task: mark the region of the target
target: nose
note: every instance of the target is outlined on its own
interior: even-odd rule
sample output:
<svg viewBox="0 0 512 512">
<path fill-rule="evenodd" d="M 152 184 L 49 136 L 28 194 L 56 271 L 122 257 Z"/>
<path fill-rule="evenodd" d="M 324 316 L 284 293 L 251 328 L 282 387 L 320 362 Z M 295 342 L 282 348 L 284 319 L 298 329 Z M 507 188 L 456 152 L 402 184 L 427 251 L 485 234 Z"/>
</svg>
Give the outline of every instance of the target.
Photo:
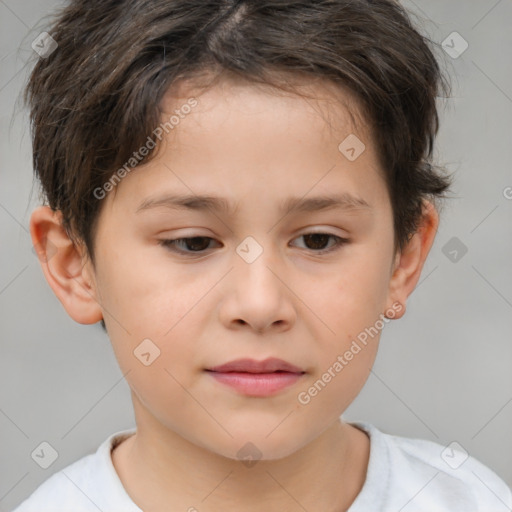
<svg viewBox="0 0 512 512">
<path fill-rule="evenodd" d="M 235 254 L 233 270 L 228 274 L 220 307 L 220 314 L 221 320 L 229 329 L 242 328 L 251 329 L 260 334 L 269 331 L 283 331 L 291 328 L 296 319 L 296 310 L 293 300 L 294 296 L 287 281 L 287 273 L 284 266 L 271 256 L 270 251 L 264 250 L 255 261 L 249 262 Z"/>
</svg>

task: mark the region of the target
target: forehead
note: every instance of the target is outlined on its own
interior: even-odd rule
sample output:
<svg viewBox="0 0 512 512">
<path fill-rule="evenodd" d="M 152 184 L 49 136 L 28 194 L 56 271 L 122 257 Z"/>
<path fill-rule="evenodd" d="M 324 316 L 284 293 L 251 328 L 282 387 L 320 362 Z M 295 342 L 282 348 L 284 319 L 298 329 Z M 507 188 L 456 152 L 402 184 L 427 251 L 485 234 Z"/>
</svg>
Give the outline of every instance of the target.
<svg viewBox="0 0 512 512">
<path fill-rule="evenodd" d="M 122 196 L 128 182 L 131 195 L 144 200 L 138 201 L 137 209 L 166 196 L 183 196 L 208 195 L 231 197 L 231 206 L 223 209 L 229 212 L 246 197 L 257 194 L 273 208 L 276 201 L 279 209 L 289 210 L 296 206 L 282 199 L 304 196 L 308 189 L 315 187 L 313 196 L 327 197 L 328 193 L 362 198 L 356 181 L 365 182 L 366 187 L 374 187 L 373 180 L 381 174 L 369 130 L 354 95 L 334 85 L 323 82 L 293 84 L 299 94 L 241 81 L 224 80 L 206 88 L 183 84 L 168 91 L 161 104 L 161 126 L 173 116 L 174 122 L 164 135 L 154 158 L 129 174 L 117 188 L 115 195 L 120 191 Z M 345 138 L 355 135 L 364 141 L 365 151 L 359 161 L 350 162 L 340 154 L 339 145 Z M 336 173 L 346 173 L 346 179 L 336 192 L 330 189 Z M 195 103 L 193 109 L 186 107 L 192 98 Z"/>
<path fill-rule="evenodd" d="M 200 122 L 208 119 L 208 115 L 212 116 L 214 111 L 216 116 L 237 112 L 242 114 L 255 116 L 263 111 L 268 115 L 274 110 L 276 117 L 282 117 L 288 109 L 288 115 L 295 111 L 296 117 L 310 117 L 311 129 L 322 130 L 327 128 L 335 131 L 339 128 L 343 131 L 350 129 L 354 132 L 362 133 L 371 132 L 371 124 L 364 113 L 361 102 L 353 91 L 342 85 L 323 79 L 301 76 L 285 72 L 275 73 L 276 84 L 252 82 L 244 78 L 229 74 L 206 78 L 182 80 L 170 87 L 160 103 L 161 117 L 163 122 L 193 96 L 198 102 L 198 108 L 194 108 L 195 118 Z M 368 133 L 367 138 L 372 134 Z"/>
</svg>

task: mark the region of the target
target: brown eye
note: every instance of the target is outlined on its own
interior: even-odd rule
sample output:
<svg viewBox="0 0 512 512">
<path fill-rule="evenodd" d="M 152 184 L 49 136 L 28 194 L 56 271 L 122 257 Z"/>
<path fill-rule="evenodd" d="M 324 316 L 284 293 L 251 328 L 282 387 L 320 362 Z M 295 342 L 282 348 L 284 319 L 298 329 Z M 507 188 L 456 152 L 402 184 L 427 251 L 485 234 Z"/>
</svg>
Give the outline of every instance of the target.
<svg viewBox="0 0 512 512">
<path fill-rule="evenodd" d="M 304 249 L 309 250 L 317 254 L 324 254 L 334 251 L 349 242 L 349 240 L 332 234 L 318 232 L 313 232 L 299 236 L 298 239 L 303 238 L 306 246 Z M 211 242 L 215 240 L 210 237 L 200 236 L 195 237 L 190 237 L 175 239 L 169 239 L 161 240 L 158 242 L 169 250 L 180 254 L 189 255 L 196 254 L 200 255 L 208 250 Z M 329 248 L 329 242 L 332 238 L 333 242 Z"/>
<path fill-rule="evenodd" d="M 335 250 L 339 248 L 349 242 L 349 240 L 338 236 L 326 233 L 316 232 L 304 234 L 297 238 L 303 238 L 305 242 L 306 249 L 310 250 L 318 254 L 322 254 L 330 252 Z M 329 239 L 333 239 L 334 243 L 330 246 L 332 247 L 324 248 L 328 245 Z"/>
<path fill-rule="evenodd" d="M 303 235 L 303 237 L 309 247 L 309 248 L 317 250 L 324 250 L 329 241 L 330 235 L 318 233 L 311 234 Z"/>
<path fill-rule="evenodd" d="M 209 248 L 210 241 L 215 240 L 209 237 L 200 236 L 196 237 L 192 237 L 176 239 L 172 239 L 160 240 L 160 244 L 166 247 L 170 250 L 180 253 L 201 253 Z"/>
</svg>

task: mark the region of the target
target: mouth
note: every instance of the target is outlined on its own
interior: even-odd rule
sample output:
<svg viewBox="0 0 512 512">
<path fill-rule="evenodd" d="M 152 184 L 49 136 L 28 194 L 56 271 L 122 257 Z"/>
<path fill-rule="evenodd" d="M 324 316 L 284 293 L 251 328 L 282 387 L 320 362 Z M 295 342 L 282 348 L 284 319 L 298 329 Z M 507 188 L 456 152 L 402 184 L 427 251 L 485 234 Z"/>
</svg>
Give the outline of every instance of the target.
<svg viewBox="0 0 512 512">
<path fill-rule="evenodd" d="M 205 370 L 218 382 L 230 387 L 239 393 L 247 396 L 262 397 L 273 395 L 295 384 L 306 372 L 300 368 L 283 360 L 274 358 L 270 358 L 263 361 L 258 361 L 250 359 L 238 359 L 225 364 L 213 367 Z"/>
</svg>

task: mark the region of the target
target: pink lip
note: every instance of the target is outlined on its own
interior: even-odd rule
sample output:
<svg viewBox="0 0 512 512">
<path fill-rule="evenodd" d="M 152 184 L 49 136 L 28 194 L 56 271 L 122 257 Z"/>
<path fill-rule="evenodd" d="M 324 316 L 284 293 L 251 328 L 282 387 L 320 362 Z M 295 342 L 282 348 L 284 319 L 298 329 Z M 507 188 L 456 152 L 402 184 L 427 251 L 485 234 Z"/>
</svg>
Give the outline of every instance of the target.
<svg viewBox="0 0 512 512">
<path fill-rule="evenodd" d="M 274 358 L 270 358 L 263 361 L 258 361 L 250 359 L 239 359 L 207 370 L 216 380 L 235 389 L 236 391 L 249 396 L 255 396 L 260 397 L 272 395 L 292 385 L 299 380 L 305 372 L 299 368 L 283 360 Z"/>
</svg>

